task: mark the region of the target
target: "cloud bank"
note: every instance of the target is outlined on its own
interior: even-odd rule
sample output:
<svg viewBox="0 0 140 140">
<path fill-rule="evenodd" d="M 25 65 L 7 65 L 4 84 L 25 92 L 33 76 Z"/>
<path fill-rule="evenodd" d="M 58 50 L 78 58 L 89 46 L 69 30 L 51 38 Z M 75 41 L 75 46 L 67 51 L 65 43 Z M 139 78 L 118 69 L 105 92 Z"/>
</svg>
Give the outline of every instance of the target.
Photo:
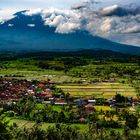
<svg viewBox="0 0 140 140">
<path fill-rule="evenodd" d="M 38 9 L 32 9 L 22 13 L 29 16 L 36 15 L 41 15 L 43 22 L 44 20 L 44 25 L 52 27 L 56 27 L 56 28 L 55 32 L 59 33 L 66 34 L 77 31 L 78 30 L 83 30 L 87 31 L 94 36 L 100 36 L 107 39 L 117 42 L 127 44 L 133 45 L 140 46 L 140 38 L 139 40 L 140 34 L 140 6 L 138 6 L 134 4 L 126 5 L 127 6 L 117 5 L 117 4 L 101 8 L 96 8 L 96 7 L 99 3 L 98 1 L 90 0 L 91 1 L 81 3 L 71 6 L 71 9 L 67 10 L 62 10 L 54 8 L 51 8 L 46 10 Z M 30 25 L 30 23 L 26 26 L 33 27 L 36 25 Z M 4 20 L 0 18 L 0 23 L 4 22 Z"/>
</svg>

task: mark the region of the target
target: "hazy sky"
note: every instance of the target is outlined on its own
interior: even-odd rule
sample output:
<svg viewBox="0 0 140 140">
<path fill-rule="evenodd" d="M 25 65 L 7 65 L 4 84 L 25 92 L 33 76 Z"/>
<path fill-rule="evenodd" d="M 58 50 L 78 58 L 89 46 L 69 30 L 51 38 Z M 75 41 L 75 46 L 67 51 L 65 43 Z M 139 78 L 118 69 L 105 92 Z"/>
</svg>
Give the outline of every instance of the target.
<svg viewBox="0 0 140 140">
<path fill-rule="evenodd" d="M 20 10 L 22 10 L 36 8 L 46 9 L 48 7 L 52 7 L 64 9 L 69 9 L 72 5 L 83 2 L 88 1 L 90 0 L 0 0 L 0 17 L 8 16 L 12 13 L 16 12 Z M 140 0 L 96 0 L 94 1 L 99 1 L 99 4 L 95 6 L 102 7 L 115 4 L 119 4 L 124 5 L 124 4 L 126 5 L 132 3 L 137 3 L 137 5 L 140 5 Z"/>
<path fill-rule="evenodd" d="M 13 9 L 13 8 L 17 9 L 18 8 L 24 9 L 28 8 L 26 9 L 33 8 L 46 8 L 52 6 L 50 7 L 64 8 L 68 8 L 72 5 L 76 3 L 82 2 L 85 1 L 89 1 L 87 0 L 0 0 L 0 8 L 9 8 Z M 100 5 L 108 5 L 117 4 L 121 4 L 136 3 L 140 5 L 140 0 L 96 0 L 94 1 L 99 1 L 100 3 Z"/>
<path fill-rule="evenodd" d="M 9 14 L 16 12 L 16 11 L 28 9 L 37 8 L 45 9 L 49 7 L 61 8 L 66 9 L 72 7 L 70 6 L 76 3 L 82 2 L 84 0 L 0 0 L 0 16 L 9 16 Z"/>
</svg>

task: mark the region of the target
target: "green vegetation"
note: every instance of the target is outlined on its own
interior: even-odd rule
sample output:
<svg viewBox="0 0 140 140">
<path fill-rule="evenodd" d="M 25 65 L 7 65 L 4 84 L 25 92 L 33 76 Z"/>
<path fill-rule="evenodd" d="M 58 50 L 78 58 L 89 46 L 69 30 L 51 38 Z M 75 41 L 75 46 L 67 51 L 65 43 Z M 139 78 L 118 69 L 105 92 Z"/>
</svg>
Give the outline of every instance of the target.
<svg viewBox="0 0 140 140">
<path fill-rule="evenodd" d="M 76 140 L 125 140 L 136 140 L 140 139 L 140 132 L 139 128 L 140 124 L 140 111 L 139 104 L 132 112 L 127 106 L 132 106 L 132 102 L 128 101 L 128 97 L 136 98 L 139 103 L 140 91 L 140 69 L 139 58 L 135 56 L 128 56 L 125 58 L 115 58 L 112 56 L 105 57 L 105 58 L 91 55 L 85 57 L 80 55 L 74 56 L 72 55 L 74 54 L 64 55 L 50 53 L 46 55 L 34 54 L 21 57 L 10 55 L 4 59 L 1 58 L 0 65 L 0 74 L 1 78 L 10 78 L 31 80 L 35 80 L 34 83 L 41 81 L 47 81 L 47 83 L 55 83 L 56 86 L 51 86 L 51 89 L 55 98 L 60 98 L 60 100 L 70 101 L 76 99 L 88 98 L 97 99 L 97 105 L 93 106 L 91 110 L 86 108 L 85 106 L 71 103 L 67 105 L 54 105 L 54 103 L 46 104 L 42 102 L 37 102 L 34 97 L 34 95 L 24 97 L 15 104 L 11 104 L 5 107 L 0 106 L 0 139 L 3 140 L 11 139 L 24 140 L 30 140 L 34 139 L 39 140 Z M 112 98 L 117 101 L 114 107 L 106 106 L 104 104 L 108 98 Z M 0 85 L 1 90 L 5 88 L 5 85 Z M 42 89 L 37 88 L 36 91 L 43 91 Z"/>
<path fill-rule="evenodd" d="M 16 104 L 12 104 L 5 106 L 1 112 L 3 119 L 8 122 L 10 117 L 15 117 L 25 119 L 20 124 L 21 125 L 28 123 L 28 121 L 32 121 L 33 121 L 32 124 L 33 126 L 34 122 L 41 123 L 39 122 L 53 123 L 88 123 L 95 122 L 100 123 L 98 122 L 103 121 L 105 123 L 113 122 L 106 127 L 119 128 L 123 127 L 124 123 L 124 121 L 127 126 L 127 122 L 130 118 L 130 121 L 133 121 L 132 117 L 133 119 L 134 117 L 134 122 L 132 123 L 136 122 L 136 127 L 138 127 L 138 115 L 137 117 L 132 114 L 132 112 L 129 112 L 128 109 L 111 108 L 108 106 L 95 106 L 95 108 L 86 108 L 86 106 L 80 107 L 82 106 L 75 107 L 74 105 L 60 106 L 55 106 L 50 104 L 38 103 L 35 101 L 34 96 L 29 96 L 27 99 L 27 97 L 22 99 Z M 116 100 L 116 106 L 122 106 L 127 100 L 127 98 L 118 94 L 117 94 L 114 99 Z M 115 122 L 115 125 L 111 124 Z M 83 117 L 85 118 L 83 120 L 82 116 Z M 18 122 L 18 119 L 15 120 Z M 128 124 L 129 127 L 129 123 L 128 122 Z M 134 128 L 133 128 L 131 129 L 136 129 Z"/>
<path fill-rule="evenodd" d="M 126 115 L 126 126 L 125 126 L 121 128 L 114 128 L 116 129 L 110 128 L 112 127 L 116 127 L 117 124 L 112 121 L 112 123 L 108 123 L 111 121 L 107 120 L 107 119 L 111 114 L 107 111 L 106 116 L 106 121 L 102 120 L 97 123 L 83 124 L 68 124 L 56 123 L 58 124 L 50 123 L 36 123 L 28 120 L 20 119 L 16 119 L 8 117 L 2 115 L 0 118 L 0 123 L 1 127 L 0 132 L 0 137 L 2 140 L 13 139 L 22 140 L 26 139 L 29 140 L 35 139 L 40 140 L 54 140 L 52 139 L 63 140 L 61 139 L 73 140 L 77 139 L 87 140 L 94 139 L 92 140 L 100 139 L 98 140 L 106 139 L 110 140 L 114 139 L 125 140 L 131 139 L 132 140 L 138 140 L 140 137 L 139 129 L 137 127 L 138 121 L 137 123 L 137 118 L 131 114 L 126 114 L 123 115 L 119 114 L 123 117 L 124 116 L 125 117 Z M 127 113 L 129 112 L 127 112 L 123 110 L 122 112 Z M 129 118 L 129 115 L 132 116 Z M 112 125 L 109 128 L 108 126 Z M 129 121 L 128 118 L 130 119 Z"/>
<path fill-rule="evenodd" d="M 87 57 L 77 56 L 64 56 L 61 54 L 62 56 L 56 54 L 56 56 L 50 53 L 50 55 L 48 52 L 47 56 L 41 56 L 37 54 L 31 57 L 32 56 L 25 58 L 12 58 L 9 57 L 4 60 L 0 62 L 0 76 L 5 77 L 9 77 L 22 79 L 35 80 L 46 80 L 51 79 L 52 81 L 59 82 L 84 83 L 84 84 L 97 82 L 103 80 L 113 80 L 117 83 L 123 83 L 117 86 L 117 88 L 121 90 L 119 90 L 113 89 L 117 92 L 121 92 L 121 94 L 127 95 L 135 93 L 135 90 L 131 87 L 134 87 L 137 91 L 139 94 L 140 76 L 140 71 L 139 58 L 134 56 L 123 58 L 113 58 L 109 57 L 105 58 L 100 58 L 88 56 Z M 109 90 L 111 88 L 115 88 L 117 85 L 109 84 L 108 85 Z M 103 88 L 102 83 L 100 88 L 100 85 L 96 85 L 96 88 L 102 89 Z M 115 93 L 107 93 L 107 96 L 110 96 Z M 105 96 L 102 92 L 107 92 L 103 90 L 98 94 L 101 94 Z M 78 92 L 71 91 L 75 93 L 72 94 L 81 94 Z M 87 88 L 91 88 L 89 84 Z M 87 94 L 90 91 L 86 90 Z M 107 88 L 106 84 L 104 88 Z M 114 92 L 113 91 L 112 89 L 111 90 L 110 92 Z"/>
</svg>

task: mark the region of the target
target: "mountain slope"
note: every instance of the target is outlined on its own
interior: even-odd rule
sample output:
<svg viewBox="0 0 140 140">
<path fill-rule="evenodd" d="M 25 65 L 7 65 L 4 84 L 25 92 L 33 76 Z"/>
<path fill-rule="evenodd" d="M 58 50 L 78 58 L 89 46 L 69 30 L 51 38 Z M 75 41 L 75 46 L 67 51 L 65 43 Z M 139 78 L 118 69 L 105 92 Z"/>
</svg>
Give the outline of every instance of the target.
<svg viewBox="0 0 140 140">
<path fill-rule="evenodd" d="M 88 32 L 84 31 L 76 31 L 72 33 L 66 34 L 64 34 L 56 33 L 54 27 L 50 27 L 46 25 L 44 25 L 44 22 L 41 16 L 41 15 L 38 14 L 30 16 L 24 14 L 25 11 L 20 12 L 16 13 L 14 18 L 9 20 L 2 24 L 0 24 L 0 50 L 3 51 L 9 50 L 12 51 L 30 50 L 35 51 L 75 51 L 85 49 L 102 49 L 109 50 L 126 53 L 136 54 L 140 54 L 140 47 L 125 45 L 113 42 L 110 41 L 99 37 L 90 35 Z"/>
</svg>

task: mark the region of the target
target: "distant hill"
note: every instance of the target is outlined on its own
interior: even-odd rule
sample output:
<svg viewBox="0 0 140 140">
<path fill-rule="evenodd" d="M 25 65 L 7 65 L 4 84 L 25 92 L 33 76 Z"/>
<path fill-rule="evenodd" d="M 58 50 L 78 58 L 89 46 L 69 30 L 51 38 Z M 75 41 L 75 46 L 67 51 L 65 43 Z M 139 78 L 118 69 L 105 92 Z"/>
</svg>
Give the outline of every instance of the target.
<svg viewBox="0 0 140 140">
<path fill-rule="evenodd" d="M 21 52 L 0 52 L 0 58 L 1 62 L 3 59 L 4 61 L 7 60 L 15 60 L 21 58 L 31 58 L 43 60 L 48 59 L 52 59 L 58 57 L 58 58 L 63 57 L 77 57 L 94 58 L 98 60 L 99 59 L 105 59 L 103 60 L 108 59 L 106 60 L 111 59 L 122 59 L 120 60 L 126 62 L 128 60 L 137 61 L 135 60 L 140 60 L 140 56 L 128 54 L 118 52 L 114 52 L 109 50 L 81 50 L 79 51 L 73 51 L 69 52 L 71 51 L 64 52 L 56 51 L 48 52 L 42 51 L 44 52 L 37 52 L 39 51 L 32 52 L 28 51 L 30 52 L 23 51 L 25 52 L 19 51 Z"/>
<path fill-rule="evenodd" d="M 110 41 L 97 36 L 93 36 L 88 33 L 89 32 L 83 31 L 77 31 L 72 33 L 66 34 L 64 34 L 56 33 L 54 27 L 50 27 L 46 25 L 45 26 L 40 14 L 30 16 L 23 14 L 26 11 L 22 11 L 15 14 L 15 17 L 7 21 L 2 24 L 0 24 L 0 51 L 61 51 L 65 52 L 70 51 L 76 51 L 88 49 L 96 49 L 109 50 L 117 52 L 132 54 L 140 55 L 140 47 L 131 46 L 129 45 L 125 45 L 113 42 Z M 35 26 L 36 27 L 26 26 L 30 24 L 30 25 L 34 24 Z"/>
</svg>

